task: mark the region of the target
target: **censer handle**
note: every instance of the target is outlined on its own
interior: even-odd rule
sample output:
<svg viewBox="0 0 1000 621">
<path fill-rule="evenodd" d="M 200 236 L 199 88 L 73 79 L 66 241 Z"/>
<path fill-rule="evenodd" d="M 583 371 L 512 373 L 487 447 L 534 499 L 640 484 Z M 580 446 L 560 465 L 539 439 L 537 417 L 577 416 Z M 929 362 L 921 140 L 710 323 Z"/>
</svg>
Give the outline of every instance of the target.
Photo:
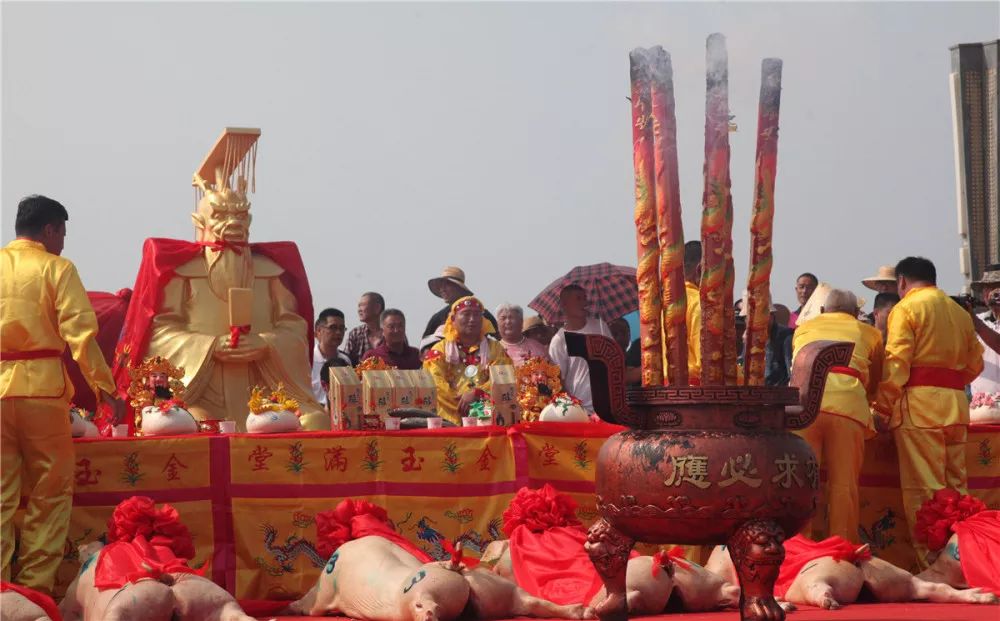
<svg viewBox="0 0 1000 621">
<path fill-rule="evenodd" d="M 604 421 L 616 424 L 636 427 L 640 427 L 626 403 L 625 370 L 625 356 L 621 348 L 613 339 L 599 335 L 565 332 L 567 352 L 570 356 L 583 358 L 587 361 L 589 369 L 593 406 L 596 413 Z"/>
<path fill-rule="evenodd" d="M 805 345 L 796 353 L 793 363 L 790 387 L 799 389 L 799 405 L 785 407 L 784 425 L 786 429 L 802 429 L 808 427 L 819 414 L 827 376 L 833 367 L 849 365 L 854 347 L 854 343 L 834 341 L 815 341 Z"/>
</svg>

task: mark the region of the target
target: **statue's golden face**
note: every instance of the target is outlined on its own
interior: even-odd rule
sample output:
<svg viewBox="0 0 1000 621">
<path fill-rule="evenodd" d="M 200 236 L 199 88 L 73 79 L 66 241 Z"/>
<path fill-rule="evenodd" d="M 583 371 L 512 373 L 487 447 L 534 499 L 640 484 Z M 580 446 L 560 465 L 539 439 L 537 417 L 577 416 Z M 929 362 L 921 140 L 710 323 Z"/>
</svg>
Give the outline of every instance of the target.
<svg viewBox="0 0 1000 621">
<path fill-rule="evenodd" d="M 244 242 L 248 241 L 251 216 L 249 212 L 250 204 L 244 193 L 225 188 L 221 191 L 209 190 L 199 202 L 197 211 L 193 216 L 194 224 L 199 230 L 201 241 L 215 241 Z"/>
<path fill-rule="evenodd" d="M 164 387 L 169 387 L 169 378 L 166 373 L 158 372 L 153 372 L 149 374 L 148 383 L 149 388 Z"/>
</svg>

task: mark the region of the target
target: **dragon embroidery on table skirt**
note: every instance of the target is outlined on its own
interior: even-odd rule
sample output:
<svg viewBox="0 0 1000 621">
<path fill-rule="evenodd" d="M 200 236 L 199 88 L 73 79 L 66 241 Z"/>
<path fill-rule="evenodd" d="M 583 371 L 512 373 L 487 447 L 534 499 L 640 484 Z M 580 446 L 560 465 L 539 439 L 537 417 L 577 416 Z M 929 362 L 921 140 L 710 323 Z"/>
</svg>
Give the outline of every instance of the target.
<svg viewBox="0 0 1000 621">
<path fill-rule="evenodd" d="M 859 535 L 862 542 L 869 545 L 874 550 L 884 550 L 895 542 L 895 538 L 890 532 L 895 528 L 896 520 L 896 514 L 890 509 L 885 509 L 884 515 L 872 523 L 870 531 L 863 526 L 859 526 Z"/>
<path fill-rule="evenodd" d="M 303 555 L 307 556 L 314 567 L 321 568 L 325 566 L 327 561 L 319 556 L 312 541 L 293 535 L 287 537 L 283 545 L 274 545 L 278 535 L 276 527 L 268 523 L 262 523 L 260 527 L 264 534 L 263 543 L 265 549 L 277 564 L 272 566 L 264 557 L 258 556 L 254 559 L 258 566 L 272 576 L 278 576 L 294 571 L 293 563 L 298 556 Z"/>
<path fill-rule="evenodd" d="M 435 523 L 430 517 L 425 516 L 409 529 L 416 532 L 417 540 L 429 544 L 421 547 L 436 560 L 445 560 L 451 555 L 444 547 L 445 536 L 430 525 Z M 456 543 L 460 542 L 464 550 L 478 555 L 482 554 L 488 544 L 495 540 L 504 538 L 501 531 L 502 519 L 498 517 L 489 522 L 486 537 L 473 529 L 466 530 L 456 538 Z"/>
</svg>

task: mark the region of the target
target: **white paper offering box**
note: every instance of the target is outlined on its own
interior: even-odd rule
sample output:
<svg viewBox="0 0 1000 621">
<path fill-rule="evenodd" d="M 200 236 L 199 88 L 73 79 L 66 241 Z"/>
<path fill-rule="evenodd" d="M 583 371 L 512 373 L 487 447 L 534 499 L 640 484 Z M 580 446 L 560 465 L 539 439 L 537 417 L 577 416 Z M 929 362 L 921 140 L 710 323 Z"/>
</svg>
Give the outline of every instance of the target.
<svg viewBox="0 0 1000 621">
<path fill-rule="evenodd" d="M 504 426 L 510 426 L 520 421 L 520 411 L 517 399 L 517 380 L 513 365 L 494 365 L 490 367 L 491 387 L 491 397 L 494 403 L 494 424 Z"/>
<path fill-rule="evenodd" d="M 336 430 L 361 430 L 363 421 L 362 386 L 354 369 L 350 367 L 330 367 L 329 372 L 329 402 L 331 406 L 331 429 Z"/>
</svg>

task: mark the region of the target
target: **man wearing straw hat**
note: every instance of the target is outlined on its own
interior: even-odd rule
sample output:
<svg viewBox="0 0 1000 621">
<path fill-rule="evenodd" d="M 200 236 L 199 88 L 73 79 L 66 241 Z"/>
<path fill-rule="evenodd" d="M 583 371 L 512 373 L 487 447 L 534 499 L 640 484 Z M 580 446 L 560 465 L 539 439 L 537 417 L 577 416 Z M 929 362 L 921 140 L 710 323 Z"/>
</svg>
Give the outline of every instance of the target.
<svg viewBox="0 0 1000 621">
<path fill-rule="evenodd" d="M 894 267 L 890 266 L 880 266 L 876 274 L 862 280 L 862 284 L 867 288 L 875 291 L 878 293 L 891 293 L 898 294 L 898 292 Z"/>
<path fill-rule="evenodd" d="M 865 439 L 876 435 L 869 403 L 874 396 L 881 378 L 884 353 L 882 336 L 879 331 L 857 319 L 858 300 L 852 292 L 837 289 L 823 290 L 820 285 L 812 296 L 825 293 L 818 316 L 802 322 L 803 314 L 793 336 L 793 349 L 795 353 L 808 343 L 825 340 L 850 342 L 855 345 L 849 366 L 832 368 L 827 378 L 819 415 L 814 423 L 799 433 L 809 444 L 828 473 L 828 500 L 829 536 L 837 535 L 858 543 L 859 506 L 858 479 L 863 461 Z M 812 525 L 811 521 L 804 534 L 811 536 Z"/>
<path fill-rule="evenodd" d="M 983 393 L 991 394 L 1000 393 L 1000 264 L 988 266 L 980 280 L 972 282 L 972 289 L 989 308 L 985 313 L 973 316 L 973 322 L 978 336 L 984 347 L 984 367 L 982 372 L 972 383 L 971 388 L 972 394 Z"/>
<path fill-rule="evenodd" d="M 460 298 L 475 295 L 465 284 L 465 272 L 456 266 L 444 267 L 441 276 L 428 280 L 428 287 L 434 295 L 443 299 L 446 305 L 431 317 L 422 336 L 424 340 L 434 334 L 445 322 L 451 311 L 451 305 Z M 497 321 L 489 311 L 485 309 L 484 316 L 492 326 L 492 334 L 499 333 Z"/>
<path fill-rule="evenodd" d="M 920 257 L 908 257 L 897 263 L 895 270 L 899 292 L 902 298 L 889 315 L 885 362 L 881 381 L 873 408 L 880 416 L 889 418 L 888 427 L 892 430 L 899 458 L 901 488 L 905 513 L 912 535 L 916 520 L 917 509 L 939 489 L 948 488 L 967 494 L 966 447 L 970 405 L 964 388 L 983 371 L 983 348 L 976 336 L 969 313 L 936 287 L 936 269 L 931 261 Z M 913 537 L 920 569 L 925 569 L 930 562 L 927 546 Z"/>
</svg>

